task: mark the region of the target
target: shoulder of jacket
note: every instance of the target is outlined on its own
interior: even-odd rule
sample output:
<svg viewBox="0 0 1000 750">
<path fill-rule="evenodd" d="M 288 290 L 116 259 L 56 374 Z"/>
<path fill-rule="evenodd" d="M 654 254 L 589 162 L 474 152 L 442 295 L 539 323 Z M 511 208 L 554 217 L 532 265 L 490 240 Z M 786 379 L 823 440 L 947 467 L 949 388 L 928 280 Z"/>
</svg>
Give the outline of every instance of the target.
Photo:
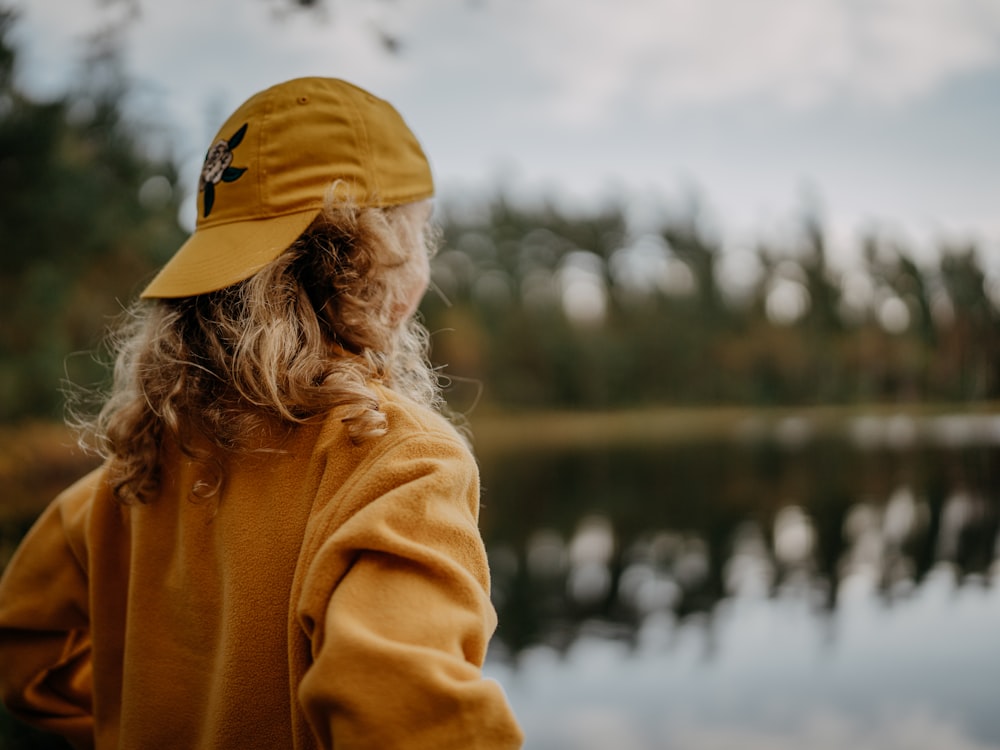
<svg viewBox="0 0 1000 750">
<path fill-rule="evenodd" d="M 435 436 L 464 443 L 465 441 L 454 425 L 444 416 L 431 408 L 416 402 L 388 388 L 379 385 L 376 390 L 379 395 L 382 410 L 387 416 L 389 423 L 387 437 L 396 432 L 407 435 L 423 435 L 427 437 Z"/>
<path fill-rule="evenodd" d="M 284 446 L 286 455 L 293 461 L 308 461 L 309 469 L 326 488 L 318 497 L 332 499 L 331 488 L 349 490 L 367 482 L 375 476 L 386 475 L 391 468 L 412 460 L 457 461 L 452 470 L 459 465 L 476 466 L 477 462 L 468 443 L 454 426 L 442 415 L 387 388 L 376 386 L 375 393 L 380 408 L 387 416 L 387 432 L 355 443 L 351 438 L 342 420 L 345 413 L 336 409 L 327 414 L 322 421 L 295 431 L 291 441 Z"/>
<path fill-rule="evenodd" d="M 111 488 L 107 478 L 107 464 L 105 463 L 81 477 L 57 495 L 54 501 L 59 507 L 64 519 L 82 518 L 88 511 L 95 500 L 106 495 L 111 499 Z"/>
</svg>

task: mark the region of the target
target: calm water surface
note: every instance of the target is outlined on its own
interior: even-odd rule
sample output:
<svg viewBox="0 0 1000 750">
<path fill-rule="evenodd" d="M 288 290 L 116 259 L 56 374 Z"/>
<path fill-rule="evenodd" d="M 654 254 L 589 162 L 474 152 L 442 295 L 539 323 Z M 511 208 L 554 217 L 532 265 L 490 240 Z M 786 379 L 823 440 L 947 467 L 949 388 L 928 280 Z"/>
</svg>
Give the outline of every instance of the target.
<svg viewBox="0 0 1000 750">
<path fill-rule="evenodd" d="M 1000 747 L 1000 548 L 1000 430 L 996 419 L 950 419 L 925 427 L 902 421 L 858 420 L 846 439 L 811 439 L 806 424 L 715 443 L 510 452 L 483 456 L 484 528 L 494 573 L 494 597 L 502 622 L 492 648 L 488 672 L 503 684 L 528 734 L 527 750 L 580 750 L 872 748 L 981 750 Z"/>
</svg>

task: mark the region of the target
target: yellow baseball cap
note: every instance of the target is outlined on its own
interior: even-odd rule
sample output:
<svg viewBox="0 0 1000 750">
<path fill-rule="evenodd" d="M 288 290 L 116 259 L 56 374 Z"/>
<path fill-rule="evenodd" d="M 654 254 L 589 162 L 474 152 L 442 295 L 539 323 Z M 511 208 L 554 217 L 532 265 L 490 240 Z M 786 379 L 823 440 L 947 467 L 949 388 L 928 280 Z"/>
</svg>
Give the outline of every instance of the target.
<svg viewBox="0 0 1000 750">
<path fill-rule="evenodd" d="M 199 181 L 197 228 L 142 292 L 142 298 L 169 298 L 191 296 L 214 291 L 244 280 L 277 257 L 301 235 L 322 209 L 325 197 L 333 185 L 334 195 L 359 207 L 380 207 L 404 204 L 432 197 L 434 189 L 430 167 L 420 145 L 397 111 L 387 102 L 351 84 L 337 79 L 313 77 L 290 80 L 257 93 L 239 107 L 222 126 L 207 154 Z"/>
</svg>

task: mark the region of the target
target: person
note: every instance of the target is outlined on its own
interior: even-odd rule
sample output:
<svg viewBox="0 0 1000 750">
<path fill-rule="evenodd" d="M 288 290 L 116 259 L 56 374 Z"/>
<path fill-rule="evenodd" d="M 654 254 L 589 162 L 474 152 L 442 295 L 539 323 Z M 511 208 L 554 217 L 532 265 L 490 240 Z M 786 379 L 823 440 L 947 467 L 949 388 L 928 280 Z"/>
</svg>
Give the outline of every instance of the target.
<svg viewBox="0 0 1000 750">
<path fill-rule="evenodd" d="M 432 176 L 420 144 L 391 104 L 336 78 L 303 78 L 282 83 L 250 97 L 223 125 L 207 154 L 198 187 L 198 219 L 194 233 L 144 289 L 117 337 L 113 388 L 88 430 L 105 457 L 102 465 L 54 499 L 23 540 L 0 581 L 0 689 L 9 712 L 82 748 L 463 748 L 520 748 L 523 736 L 501 687 L 481 672 L 495 623 L 484 544 L 478 529 L 479 483 L 475 460 L 460 432 L 440 412 L 440 393 L 425 355 L 428 337 L 414 315 L 429 278 L 428 237 Z"/>
</svg>

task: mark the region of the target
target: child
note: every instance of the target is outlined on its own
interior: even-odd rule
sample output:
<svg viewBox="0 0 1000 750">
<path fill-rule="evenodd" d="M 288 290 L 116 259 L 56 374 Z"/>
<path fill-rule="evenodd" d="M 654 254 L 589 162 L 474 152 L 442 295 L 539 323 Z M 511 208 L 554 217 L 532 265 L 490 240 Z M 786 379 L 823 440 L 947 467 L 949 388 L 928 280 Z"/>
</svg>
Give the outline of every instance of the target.
<svg viewBox="0 0 1000 750">
<path fill-rule="evenodd" d="M 425 233 L 433 187 L 429 166 L 414 136 L 391 105 L 343 81 L 309 77 L 283 83 L 251 97 L 226 121 L 208 152 L 199 183 L 197 230 L 146 288 L 119 340 L 113 392 L 90 427 L 106 458 L 104 465 L 61 494 L 31 529 L 0 581 L 0 686 L 9 711 L 84 748 L 513 748 L 521 746 L 521 734 L 499 685 L 482 677 L 481 666 L 496 620 L 489 599 L 489 573 L 478 527 L 478 476 L 474 459 L 453 427 L 435 411 L 440 399 L 425 357 L 426 332 L 412 317 L 429 279 Z"/>
</svg>

